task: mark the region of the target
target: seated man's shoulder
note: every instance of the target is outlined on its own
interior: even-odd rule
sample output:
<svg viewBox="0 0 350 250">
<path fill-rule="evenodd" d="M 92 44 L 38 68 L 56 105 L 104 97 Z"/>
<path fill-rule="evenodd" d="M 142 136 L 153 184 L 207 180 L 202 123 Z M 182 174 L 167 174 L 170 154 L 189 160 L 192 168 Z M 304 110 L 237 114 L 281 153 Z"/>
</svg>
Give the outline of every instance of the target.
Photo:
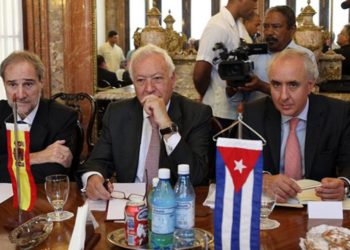
<svg viewBox="0 0 350 250">
<path fill-rule="evenodd" d="M 47 106 L 48 109 L 50 113 L 53 112 L 58 112 L 58 114 L 67 115 L 71 115 L 77 113 L 77 111 L 73 109 L 73 108 L 66 105 L 60 103 L 54 100 L 48 99 L 41 99 L 41 105 Z"/>
<path fill-rule="evenodd" d="M 182 107 L 184 112 L 208 112 L 212 113 L 212 110 L 210 106 L 202 103 L 201 102 L 197 100 L 193 100 L 179 94 L 175 93 L 173 95 L 173 99 L 175 103 L 178 102 L 181 106 Z"/>
</svg>

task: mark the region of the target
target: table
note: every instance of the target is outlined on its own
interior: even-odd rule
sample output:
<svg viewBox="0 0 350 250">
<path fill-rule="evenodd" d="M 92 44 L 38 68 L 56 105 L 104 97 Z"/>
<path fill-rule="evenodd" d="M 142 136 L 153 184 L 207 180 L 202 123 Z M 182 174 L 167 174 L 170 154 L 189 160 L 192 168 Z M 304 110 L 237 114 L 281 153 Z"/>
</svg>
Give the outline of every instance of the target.
<svg viewBox="0 0 350 250">
<path fill-rule="evenodd" d="M 278 220 L 281 224 L 278 229 L 265 231 L 261 231 L 261 249 L 299 249 L 298 245 L 300 237 L 304 237 L 309 227 L 316 225 L 322 224 L 322 221 L 308 221 L 306 210 L 305 208 L 300 209 L 294 208 L 276 207 L 270 217 Z M 75 217 L 71 219 L 57 224 L 55 221 L 53 230 L 48 239 L 35 249 L 67 249 L 71 236 L 75 221 Z M 207 194 L 208 186 L 196 187 L 196 211 L 195 226 L 206 230 L 212 233 L 214 232 L 214 214 L 212 209 L 202 206 Z M 100 226 L 96 232 L 102 236 L 93 249 L 120 249 L 109 242 L 106 237 L 111 232 L 118 228 L 124 227 L 122 223 L 105 222 L 105 212 L 100 212 L 94 211 L 93 213 Z M 2 249 L 16 249 L 8 242 L 8 235 L 9 231 L 4 228 L 9 218 L 16 218 L 17 212 L 12 205 L 12 198 L 11 198 L 0 204 L 0 240 Z M 83 205 L 84 197 L 75 183 L 71 183 L 71 188 L 70 195 L 64 209 L 76 214 L 77 206 Z M 51 212 L 53 210 L 47 200 L 43 185 L 38 185 L 38 198 L 35 206 L 30 215 L 33 217 L 43 213 Z M 350 211 L 344 211 L 344 221 L 337 222 L 339 226 L 350 227 Z M 328 225 L 336 223 L 328 221 Z"/>
</svg>

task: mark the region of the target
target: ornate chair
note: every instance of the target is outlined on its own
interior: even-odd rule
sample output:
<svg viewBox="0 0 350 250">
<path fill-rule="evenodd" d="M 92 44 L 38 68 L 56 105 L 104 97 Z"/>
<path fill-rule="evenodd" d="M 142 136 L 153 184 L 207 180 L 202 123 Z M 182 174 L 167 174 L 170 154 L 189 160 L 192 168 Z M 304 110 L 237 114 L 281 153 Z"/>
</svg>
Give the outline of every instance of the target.
<svg viewBox="0 0 350 250">
<path fill-rule="evenodd" d="M 51 97 L 51 99 L 68 106 L 72 108 L 78 112 L 78 116 L 77 129 L 78 130 L 77 137 L 76 148 L 72 166 L 77 167 L 80 163 L 86 159 L 92 150 L 94 146 L 93 139 L 93 126 L 95 121 L 96 113 L 96 103 L 94 98 L 90 95 L 86 93 L 73 93 L 75 94 L 65 93 L 61 92 L 56 94 Z"/>
</svg>

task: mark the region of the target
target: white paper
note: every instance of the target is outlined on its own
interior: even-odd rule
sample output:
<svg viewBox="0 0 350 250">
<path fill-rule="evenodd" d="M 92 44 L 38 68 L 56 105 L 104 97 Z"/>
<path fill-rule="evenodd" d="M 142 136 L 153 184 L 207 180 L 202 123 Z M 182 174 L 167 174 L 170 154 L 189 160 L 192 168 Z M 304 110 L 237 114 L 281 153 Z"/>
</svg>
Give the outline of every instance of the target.
<svg viewBox="0 0 350 250">
<path fill-rule="evenodd" d="M 88 212 L 88 204 L 86 201 L 83 206 L 79 207 L 78 208 L 74 227 L 73 231 L 69 245 L 69 250 L 79 250 L 84 249 L 86 234 L 86 224 Z"/>
<path fill-rule="evenodd" d="M 95 200 L 87 199 L 87 200 L 89 207 L 90 211 L 106 211 L 107 203 L 107 201 L 101 200 Z"/>
<path fill-rule="evenodd" d="M 214 183 L 210 184 L 207 197 L 203 204 L 205 206 L 207 206 L 211 208 L 212 209 L 214 209 L 215 205 L 215 200 L 216 188 L 216 184 L 212 184 Z"/>
<path fill-rule="evenodd" d="M 310 201 L 312 202 L 308 202 L 308 213 L 309 219 L 343 219 L 343 213 L 342 202 L 340 201 L 320 201 L 322 202 L 314 201 Z"/>
<path fill-rule="evenodd" d="M 124 220 L 124 212 L 127 201 L 128 200 L 122 199 L 114 199 L 112 198 L 109 202 L 108 207 L 107 216 L 106 220 L 114 220 L 119 221 Z M 132 194 L 136 194 L 142 196 L 144 196 L 146 191 L 145 183 L 114 183 L 113 185 L 114 191 L 119 192 L 124 192 L 125 196 L 125 197 L 129 197 Z M 112 192 L 112 196 L 113 198 L 113 194 Z"/>
<path fill-rule="evenodd" d="M 10 183 L 0 183 L 0 203 L 4 202 L 4 201 L 13 196 L 12 184 Z"/>
</svg>

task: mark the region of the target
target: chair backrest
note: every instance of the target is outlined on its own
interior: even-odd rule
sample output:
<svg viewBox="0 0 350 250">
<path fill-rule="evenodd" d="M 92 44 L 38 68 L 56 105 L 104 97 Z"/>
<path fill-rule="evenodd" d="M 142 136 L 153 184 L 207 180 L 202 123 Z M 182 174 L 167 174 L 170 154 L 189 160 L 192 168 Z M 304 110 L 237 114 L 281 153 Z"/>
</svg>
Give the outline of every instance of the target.
<svg viewBox="0 0 350 250">
<path fill-rule="evenodd" d="M 86 158 L 90 153 L 94 147 L 93 132 L 93 128 L 95 120 L 96 114 L 96 102 L 94 98 L 90 95 L 86 93 L 65 93 L 61 92 L 54 95 L 50 98 L 57 101 L 72 108 L 78 112 L 78 119 L 80 124 L 83 129 L 82 134 L 82 147 L 83 155 L 82 159 Z M 86 142 L 86 145 L 84 145 L 84 138 Z"/>
</svg>

